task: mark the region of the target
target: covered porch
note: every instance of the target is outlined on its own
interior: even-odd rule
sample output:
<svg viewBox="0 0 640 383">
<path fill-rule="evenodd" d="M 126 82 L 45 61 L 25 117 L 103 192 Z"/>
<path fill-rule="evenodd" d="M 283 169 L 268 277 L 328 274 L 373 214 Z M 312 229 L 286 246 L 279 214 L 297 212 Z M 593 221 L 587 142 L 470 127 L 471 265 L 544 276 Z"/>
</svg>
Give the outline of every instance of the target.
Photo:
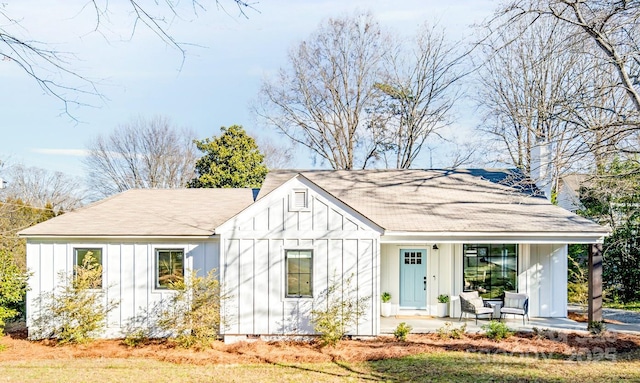
<svg viewBox="0 0 640 383">
<path fill-rule="evenodd" d="M 544 326 L 547 320 L 551 325 L 579 329 L 583 325 L 566 321 L 567 313 L 567 243 L 590 243 L 590 320 L 601 321 L 601 293 L 598 289 L 601 282 L 599 276 L 600 245 L 592 243 L 602 238 L 580 237 L 556 237 L 540 238 L 508 237 L 504 235 L 494 237 L 459 239 L 395 237 L 385 236 L 381 237 L 380 293 L 390 293 L 392 319 L 383 318 L 380 329 L 383 333 L 388 329 L 385 323 L 394 324 L 393 317 L 418 319 L 415 327 L 427 330 L 440 328 L 445 321 L 434 320 L 424 324 L 424 317 L 434 318 L 437 314 L 438 296 L 449 295 L 448 315 L 457 319 L 460 314 L 459 294 L 464 291 L 478 291 L 483 299 L 498 302 L 504 291 L 523 293 L 529 297 L 529 316 L 537 320 L 527 328 Z"/>
<path fill-rule="evenodd" d="M 458 295 L 464 291 L 477 291 L 484 300 L 500 302 L 504 291 L 524 293 L 529 296 L 529 313 L 530 317 L 563 318 L 567 316 L 567 245 L 563 243 L 524 243 L 518 240 L 502 238 L 491 240 L 473 239 L 456 243 L 440 241 L 408 241 L 401 243 L 382 242 L 381 247 L 380 285 L 381 293 L 387 292 L 391 295 L 392 315 L 433 316 L 437 314 L 438 296 L 445 295 L 450 298 L 449 315 L 459 318 L 460 310 Z"/>
</svg>

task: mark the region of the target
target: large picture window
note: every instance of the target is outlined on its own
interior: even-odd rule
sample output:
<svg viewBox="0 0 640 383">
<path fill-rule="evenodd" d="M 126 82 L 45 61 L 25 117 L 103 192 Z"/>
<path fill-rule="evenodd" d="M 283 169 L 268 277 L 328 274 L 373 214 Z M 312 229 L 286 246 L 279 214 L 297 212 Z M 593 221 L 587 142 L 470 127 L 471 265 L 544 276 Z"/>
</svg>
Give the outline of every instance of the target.
<svg viewBox="0 0 640 383">
<path fill-rule="evenodd" d="M 74 256 L 75 260 L 74 261 L 75 266 L 74 271 L 74 277 L 77 272 L 77 268 L 82 267 L 91 268 L 98 267 L 102 267 L 102 248 L 76 248 Z M 99 279 L 94 281 L 91 277 L 91 287 L 98 289 L 102 288 L 102 275 Z"/>
<path fill-rule="evenodd" d="M 287 279 L 286 284 L 286 297 L 312 297 L 312 250 L 286 250 L 286 275 Z"/>
<path fill-rule="evenodd" d="M 465 244 L 463 250 L 463 255 L 464 291 L 478 291 L 481 297 L 488 299 L 497 299 L 501 297 L 504 291 L 516 291 L 517 287 L 517 267 L 518 247 L 514 244 Z"/>
<path fill-rule="evenodd" d="M 170 288 L 172 283 L 174 283 L 182 281 L 184 277 L 184 249 L 156 249 L 156 263 L 157 267 L 156 278 L 156 288 L 163 289 Z"/>
</svg>

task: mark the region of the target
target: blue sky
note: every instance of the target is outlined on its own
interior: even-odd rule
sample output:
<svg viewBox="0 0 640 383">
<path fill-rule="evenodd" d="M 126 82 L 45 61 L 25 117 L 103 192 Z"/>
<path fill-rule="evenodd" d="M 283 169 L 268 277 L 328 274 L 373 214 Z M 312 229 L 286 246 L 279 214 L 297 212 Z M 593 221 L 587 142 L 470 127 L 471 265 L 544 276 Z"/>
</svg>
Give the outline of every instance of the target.
<svg viewBox="0 0 640 383">
<path fill-rule="evenodd" d="M 257 124 L 249 109 L 251 102 L 255 99 L 263 77 L 285 65 L 288 48 L 310 35 L 325 18 L 369 9 L 382 24 L 400 34 L 412 35 L 424 20 L 438 21 L 454 39 L 471 32 L 467 26 L 489 16 L 497 2 L 489 0 L 416 0 L 394 1 L 356 0 L 262 1 L 255 4 L 256 11 L 248 11 L 248 18 L 237 17 L 237 10 L 227 5 L 228 13 L 212 8 L 195 18 L 174 20 L 169 30 L 178 41 L 189 43 L 184 63 L 181 54 L 140 25 L 131 38 L 132 20 L 124 6 L 110 1 L 111 13 L 101 26 L 102 33 L 94 32 L 95 21 L 91 9 L 83 8 L 87 0 L 47 1 L 23 0 L 7 3 L 3 11 L 21 20 L 21 28 L 16 30 L 26 38 L 53 43 L 57 49 L 75 53 L 70 66 L 79 73 L 96 81 L 104 100 L 79 96 L 80 100 L 93 105 L 70 109 L 77 122 L 64 115 L 60 101 L 44 93 L 34 81 L 9 62 L 0 61 L 0 111 L 0 159 L 9 163 L 20 163 L 79 176 L 84 175 L 81 159 L 88 142 L 98 134 L 108 134 L 112 129 L 136 116 L 150 117 L 159 114 L 169 117 L 176 126 L 192 128 L 200 139 L 219 133 L 219 127 L 240 124 L 254 135 L 273 134 Z M 461 118 L 450 130 L 463 134 L 477 122 L 467 112 L 458 110 Z M 308 151 L 298 149 L 296 167 L 311 167 Z M 436 155 L 433 165 L 439 166 Z"/>
</svg>

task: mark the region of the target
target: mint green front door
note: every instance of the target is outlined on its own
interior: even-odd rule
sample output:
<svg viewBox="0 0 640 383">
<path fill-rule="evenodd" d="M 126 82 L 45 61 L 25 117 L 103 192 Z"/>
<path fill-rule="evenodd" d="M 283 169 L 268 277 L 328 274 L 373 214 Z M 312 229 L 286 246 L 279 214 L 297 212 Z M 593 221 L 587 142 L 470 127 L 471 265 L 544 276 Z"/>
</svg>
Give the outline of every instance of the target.
<svg viewBox="0 0 640 383">
<path fill-rule="evenodd" d="M 422 249 L 402 249 L 400 252 L 400 307 L 406 308 L 425 309 L 426 307 L 426 250 Z"/>
</svg>

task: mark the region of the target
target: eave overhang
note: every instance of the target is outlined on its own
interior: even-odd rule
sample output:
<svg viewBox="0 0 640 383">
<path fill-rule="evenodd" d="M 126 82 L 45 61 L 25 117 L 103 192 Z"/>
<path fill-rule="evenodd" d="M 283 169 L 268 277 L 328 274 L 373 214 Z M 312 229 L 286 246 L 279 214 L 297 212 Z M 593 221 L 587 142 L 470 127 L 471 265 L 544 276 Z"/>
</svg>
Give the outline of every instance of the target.
<svg viewBox="0 0 640 383">
<path fill-rule="evenodd" d="M 400 232 L 386 231 L 381 237 L 380 242 L 383 243 L 520 243 L 543 244 L 579 244 L 602 243 L 608 232 L 507 232 Z"/>
</svg>

